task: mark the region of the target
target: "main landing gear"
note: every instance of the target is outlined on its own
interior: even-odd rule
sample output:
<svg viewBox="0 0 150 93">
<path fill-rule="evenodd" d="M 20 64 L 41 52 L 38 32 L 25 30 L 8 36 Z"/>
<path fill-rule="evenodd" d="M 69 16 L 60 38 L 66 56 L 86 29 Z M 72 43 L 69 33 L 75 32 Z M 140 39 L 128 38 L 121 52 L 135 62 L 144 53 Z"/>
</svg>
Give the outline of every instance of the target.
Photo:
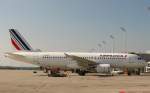
<svg viewBox="0 0 150 93">
<path fill-rule="evenodd" d="M 77 68 L 76 73 L 78 73 L 78 75 L 83 76 L 85 76 L 86 72 L 85 70 L 78 69 Z"/>
<path fill-rule="evenodd" d="M 65 71 L 63 71 L 58 68 L 53 68 L 45 70 L 47 71 L 48 77 L 66 77 L 68 75 L 63 72 Z"/>
<path fill-rule="evenodd" d="M 133 70 L 128 70 L 127 74 L 129 75 L 127 76 L 131 76 L 132 74 L 137 75 L 141 75 L 141 70 L 142 69 L 138 68 Z"/>
</svg>

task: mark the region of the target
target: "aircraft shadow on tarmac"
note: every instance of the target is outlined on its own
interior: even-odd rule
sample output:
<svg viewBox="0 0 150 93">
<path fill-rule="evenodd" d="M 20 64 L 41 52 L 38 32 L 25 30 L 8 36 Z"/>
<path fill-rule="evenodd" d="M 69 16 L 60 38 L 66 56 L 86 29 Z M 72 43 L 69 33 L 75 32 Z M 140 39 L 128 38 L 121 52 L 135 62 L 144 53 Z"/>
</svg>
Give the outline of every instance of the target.
<svg viewBox="0 0 150 93">
<path fill-rule="evenodd" d="M 103 75 L 99 74 L 89 74 L 85 75 L 86 78 L 86 76 L 91 76 L 104 77 L 112 77 L 112 75 L 105 75 L 101 74 Z M 39 73 L 33 74 L 36 76 L 41 76 L 44 77 L 49 75 L 42 73 L 37 74 Z M 80 75 L 77 74 L 68 74 L 67 77 L 73 76 L 80 77 L 84 77 L 84 76 L 78 76 Z M 117 74 L 117 76 L 118 76 L 118 75 Z"/>
</svg>

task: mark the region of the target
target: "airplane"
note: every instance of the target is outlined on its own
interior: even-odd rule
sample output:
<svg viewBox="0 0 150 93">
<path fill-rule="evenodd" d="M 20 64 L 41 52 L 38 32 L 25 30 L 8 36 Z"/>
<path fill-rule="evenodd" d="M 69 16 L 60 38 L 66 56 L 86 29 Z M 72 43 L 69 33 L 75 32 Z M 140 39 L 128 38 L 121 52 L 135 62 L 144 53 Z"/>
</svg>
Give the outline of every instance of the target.
<svg viewBox="0 0 150 93">
<path fill-rule="evenodd" d="M 78 74 L 82 76 L 83 76 L 87 73 L 95 72 L 98 73 L 111 73 L 113 67 L 114 68 L 126 68 L 128 71 L 128 75 L 131 75 L 133 69 L 136 68 L 138 69 L 138 75 L 140 75 L 141 69 L 147 65 L 147 61 L 150 61 L 144 59 L 139 55 L 131 53 L 97 53 L 79 52 L 51 52 L 35 51 L 20 33 L 15 29 L 9 29 L 11 42 L 17 51 L 13 52 L 7 52 L 5 56 L 15 60 L 17 60 L 33 64 L 37 65 L 44 68 L 49 72 L 48 75 L 52 75 L 61 71 L 59 70 L 74 69 L 75 69 Z"/>
</svg>

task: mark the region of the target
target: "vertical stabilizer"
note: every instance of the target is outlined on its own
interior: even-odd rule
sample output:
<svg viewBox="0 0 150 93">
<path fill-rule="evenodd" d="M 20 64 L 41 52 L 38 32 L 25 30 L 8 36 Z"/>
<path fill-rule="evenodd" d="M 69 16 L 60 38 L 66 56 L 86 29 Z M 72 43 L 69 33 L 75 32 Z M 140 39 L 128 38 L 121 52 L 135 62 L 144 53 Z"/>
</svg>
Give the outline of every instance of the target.
<svg viewBox="0 0 150 93">
<path fill-rule="evenodd" d="M 9 29 L 11 41 L 12 45 L 14 46 L 16 50 L 23 51 L 33 51 L 33 49 L 30 45 L 20 33 L 15 29 Z"/>
</svg>

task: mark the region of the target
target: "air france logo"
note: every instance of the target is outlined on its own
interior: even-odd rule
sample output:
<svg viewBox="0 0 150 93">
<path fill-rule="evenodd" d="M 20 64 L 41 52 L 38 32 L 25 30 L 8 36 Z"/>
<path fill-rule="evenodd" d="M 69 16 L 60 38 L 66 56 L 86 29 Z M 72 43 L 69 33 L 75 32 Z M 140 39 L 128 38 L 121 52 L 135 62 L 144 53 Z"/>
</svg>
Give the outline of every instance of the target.
<svg viewBox="0 0 150 93">
<path fill-rule="evenodd" d="M 113 58 L 127 58 L 127 55 L 98 55 L 101 57 L 105 57 L 108 58 L 106 57 Z"/>
</svg>

